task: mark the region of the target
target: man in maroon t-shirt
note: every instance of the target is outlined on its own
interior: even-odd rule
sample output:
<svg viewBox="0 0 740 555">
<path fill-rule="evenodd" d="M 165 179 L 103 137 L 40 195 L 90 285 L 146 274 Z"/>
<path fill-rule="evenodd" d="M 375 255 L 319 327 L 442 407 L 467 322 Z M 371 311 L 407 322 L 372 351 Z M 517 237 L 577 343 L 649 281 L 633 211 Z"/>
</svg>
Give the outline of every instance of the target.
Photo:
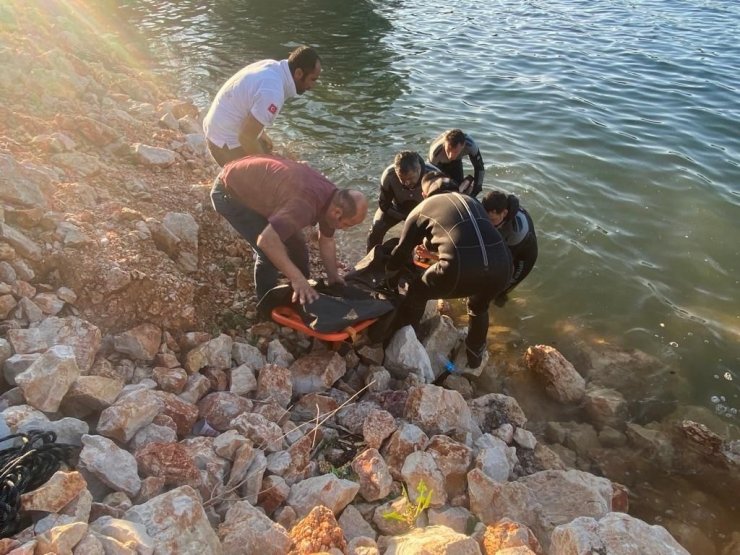
<svg viewBox="0 0 740 555">
<path fill-rule="evenodd" d="M 211 194 L 213 206 L 251 245 L 255 253 L 254 281 L 258 299 L 277 284 L 278 270 L 289 279 L 294 291 L 293 302 L 310 303 L 319 296 L 308 283 L 309 269 L 308 251 L 302 231 L 304 227 L 319 224 L 319 249 L 330 283 L 343 282 L 337 267 L 334 231 L 358 225 L 365 219 L 368 204 L 364 194 L 357 190 L 339 189 L 324 176 L 306 164 L 273 155 L 254 155 L 238 159 L 226 165 L 215 181 Z"/>
</svg>

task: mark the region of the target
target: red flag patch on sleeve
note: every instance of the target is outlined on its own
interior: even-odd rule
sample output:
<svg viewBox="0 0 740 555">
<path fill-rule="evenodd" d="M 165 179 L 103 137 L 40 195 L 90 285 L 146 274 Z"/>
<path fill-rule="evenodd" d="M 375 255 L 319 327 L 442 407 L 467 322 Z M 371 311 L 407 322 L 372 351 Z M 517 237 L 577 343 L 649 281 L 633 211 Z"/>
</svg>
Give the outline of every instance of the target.
<svg viewBox="0 0 740 555">
<path fill-rule="evenodd" d="M 276 114 L 278 110 L 277 106 L 274 104 L 270 104 L 268 108 L 268 111 L 273 114 Z"/>
</svg>

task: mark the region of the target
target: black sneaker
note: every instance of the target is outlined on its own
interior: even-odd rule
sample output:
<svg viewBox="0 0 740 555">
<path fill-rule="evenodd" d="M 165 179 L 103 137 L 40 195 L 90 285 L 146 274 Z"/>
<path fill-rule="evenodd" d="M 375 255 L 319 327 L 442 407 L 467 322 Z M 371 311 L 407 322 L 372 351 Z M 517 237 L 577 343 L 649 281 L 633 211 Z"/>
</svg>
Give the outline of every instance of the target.
<svg viewBox="0 0 740 555">
<path fill-rule="evenodd" d="M 479 367 L 482 363 L 483 355 L 485 351 L 485 345 L 479 352 L 475 352 L 469 348 L 466 347 L 467 364 L 470 369 L 474 369 Z"/>
</svg>

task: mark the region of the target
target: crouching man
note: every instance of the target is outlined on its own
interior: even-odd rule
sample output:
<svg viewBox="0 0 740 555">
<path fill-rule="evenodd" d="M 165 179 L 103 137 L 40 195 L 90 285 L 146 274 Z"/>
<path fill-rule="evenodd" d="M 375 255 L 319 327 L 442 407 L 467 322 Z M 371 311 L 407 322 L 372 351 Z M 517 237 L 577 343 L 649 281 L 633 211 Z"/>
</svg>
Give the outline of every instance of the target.
<svg viewBox="0 0 740 555">
<path fill-rule="evenodd" d="M 421 181 L 423 201 L 411 211 L 406 219 L 399 243 L 393 251 L 387 265 L 388 272 L 396 271 L 409 262 L 415 247 L 421 244 L 436 261 L 409 285 L 408 293 L 400 306 L 392 327 L 395 331 L 406 325 L 416 325 L 421 321 L 426 302 L 431 299 L 443 299 L 468 298 L 469 331 L 465 342 L 468 366 L 473 369 L 479 367 L 485 350 L 489 318 L 488 312 L 491 300 L 504 290 L 511 278 L 512 264 L 510 252 L 501 235 L 490 221 L 484 208 L 477 200 L 457 192 L 458 184 L 438 172 L 429 172 Z"/>
<path fill-rule="evenodd" d="M 251 245 L 255 253 L 254 280 L 258 300 L 277 283 L 278 271 L 288 278 L 293 289 L 293 302 L 310 303 L 319 296 L 309 283 L 309 253 L 302 231 L 304 227 L 319 224 L 319 252 L 330 283 L 343 282 L 338 271 L 334 231 L 358 225 L 365 219 L 368 207 L 367 199 L 359 190 L 339 189 L 323 175 L 306 164 L 273 155 L 254 155 L 239 159 L 225 166 L 215 181 L 211 194 L 213 206 Z"/>
</svg>

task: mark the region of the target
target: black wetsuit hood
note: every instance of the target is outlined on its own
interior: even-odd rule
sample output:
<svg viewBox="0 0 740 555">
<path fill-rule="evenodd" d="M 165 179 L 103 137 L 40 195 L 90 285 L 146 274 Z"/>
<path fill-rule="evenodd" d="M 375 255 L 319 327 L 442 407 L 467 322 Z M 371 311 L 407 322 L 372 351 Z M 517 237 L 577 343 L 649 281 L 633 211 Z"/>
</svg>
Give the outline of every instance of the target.
<svg viewBox="0 0 740 555">
<path fill-rule="evenodd" d="M 459 189 L 458 184 L 453 180 L 447 177 L 440 177 L 430 182 L 422 182 L 422 193 L 427 198 L 433 195 L 440 193 L 457 192 Z"/>
</svg>

